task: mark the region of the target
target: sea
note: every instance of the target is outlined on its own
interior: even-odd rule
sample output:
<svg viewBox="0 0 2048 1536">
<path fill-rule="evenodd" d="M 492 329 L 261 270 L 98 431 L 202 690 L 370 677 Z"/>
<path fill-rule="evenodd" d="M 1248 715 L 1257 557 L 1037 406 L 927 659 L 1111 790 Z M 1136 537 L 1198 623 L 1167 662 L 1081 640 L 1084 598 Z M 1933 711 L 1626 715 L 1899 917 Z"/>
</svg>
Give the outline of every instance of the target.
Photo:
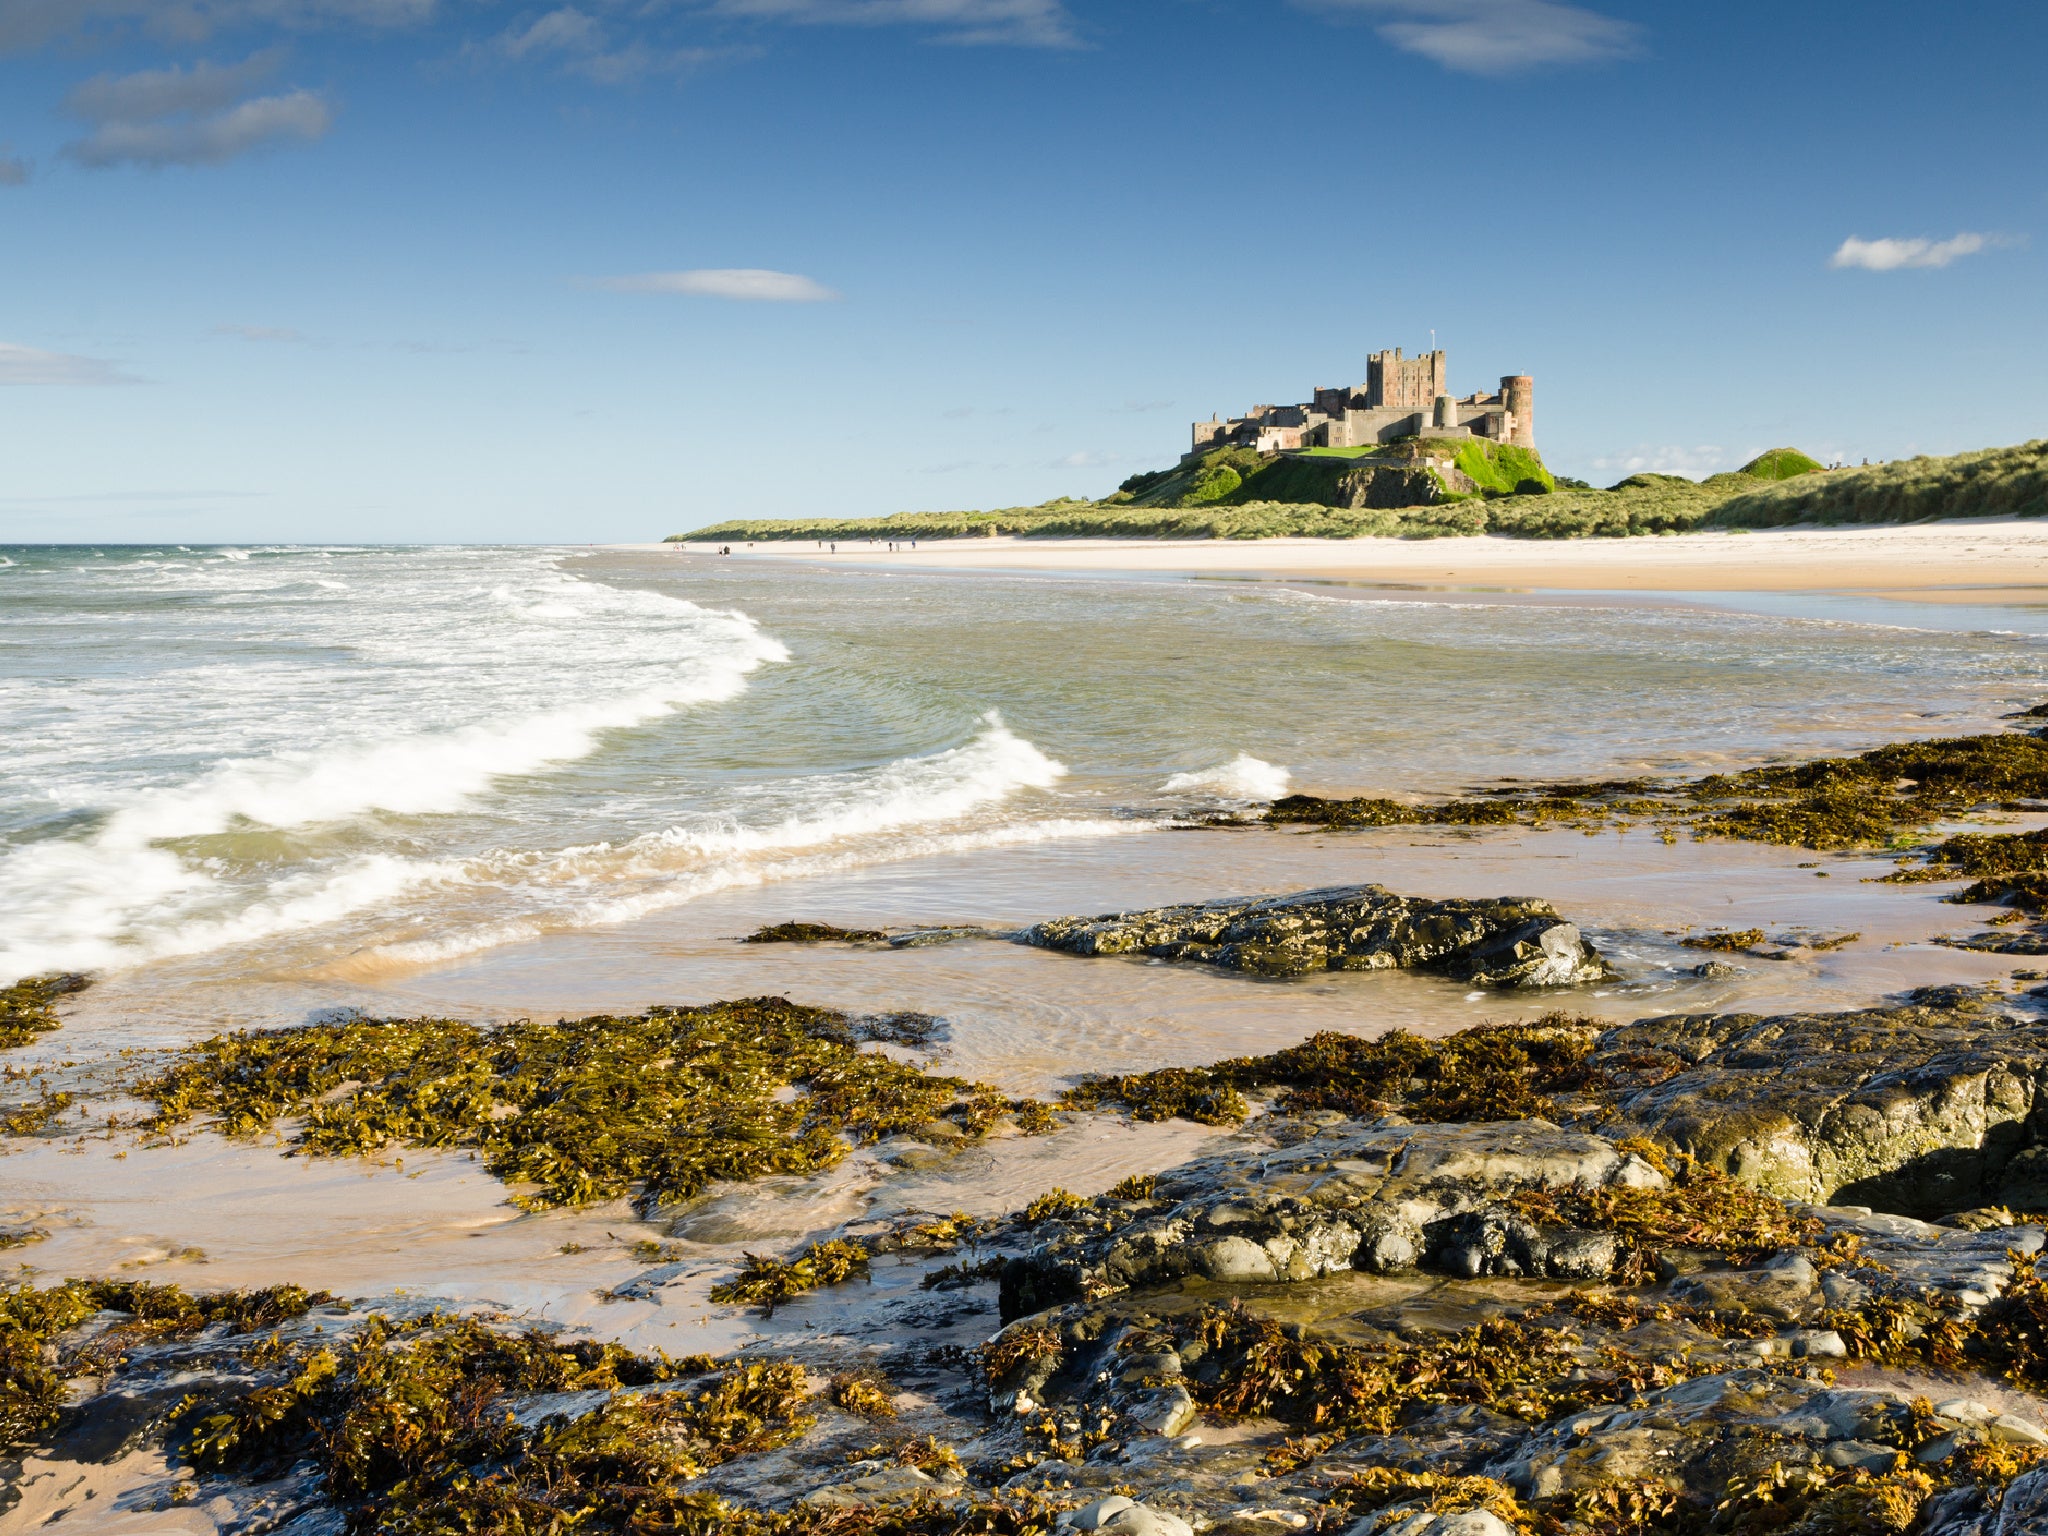
<svg viewBox="0 0 2048 1536">
<path fill-rule="evenodd" d="M 167 546 L 0 549 L 0 980 L 61 970 L 93 975 L 60 1031 L 9 1056 L 18 1072 L 131 1060 L 227 1029 L 281 1027 L 345 1013 L 490 1019 L 569 1016 L 767 994 L 853 1010 L 920 1010 L 944 1020 L 944 1067 L 1018 1093 L 1050 1093 L 1080 1073 L 1204 1061 L 1291 1044 L 1318 1030 L 1443 1032 L 1545 1006 L 1428 977 L 1372 972 L 1276 982 L 1135 960 L 1085 961 L 990 940 L 908 949 L 740 945 L 759 925 L 797 918 L 856 927 L 1015 926 L 1053 915 L 1368 881 L 1420 896 L 1545 896 L 1613 958 L 1622 979 L 1571 1001 L 1591 1015 L 1863 1005 L 1920 984 L 2004 976 L 2005 963 L 1933 942 L 1972 923 L 1932 887 L 1876 884 L 1889 859 L 1566 828 L 1202 829 L 1201 818 L 1289 793 L 1435 795 L 1516 782 L 1705 772 L 1999 726 L 2002 715 L 2048 698 L 2048 627 L 2020 612 L 1825 598 L 1405 590 L 1329 582 L 1039 573 L 735 558 L 657 548 Z M 214 1283 L 268 1283 L 283 1274 L 518 1299 L 567 1318 L 587 1276 L 557 1282 L 580 1221 L 622 1235 L 625 1210 L 519 1219 L 475 1167 L 408 1155 L 402 1201 L 324 1166 L 204 1138 L 130 1162 L 111 1142 L 0 1158 L 23 1217 L 55 1233 L 34 1262 L 78 1272 L 205 1251 Z M 1105 1128 L 967 1159 L 920 1184 L 874 1170 L 803 1188 L 748 1192 L 671 1230 L 707 1245 L 794 1240 L 865 1200 L 1008 1210 L 1021 1190 L 1101 1187 L 1210 1133 L 1184 1126 Z M 1749 927 L 1857 942 L 1702 976 L 1686 932 Z M 518 1220 L 495 1245 L 461 1241 Z"/>
</svg>

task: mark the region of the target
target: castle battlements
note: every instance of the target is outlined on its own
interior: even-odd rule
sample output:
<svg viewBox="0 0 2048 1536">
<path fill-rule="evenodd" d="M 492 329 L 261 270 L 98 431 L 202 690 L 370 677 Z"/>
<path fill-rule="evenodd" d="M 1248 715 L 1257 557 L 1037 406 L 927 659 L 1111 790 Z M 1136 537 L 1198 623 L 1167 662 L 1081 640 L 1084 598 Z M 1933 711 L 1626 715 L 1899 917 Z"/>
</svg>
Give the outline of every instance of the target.
<svg viewBox="0 0 2048 1536">
<path fill-rule="evenodd" d="M 1397 349 L 1369 354 L 1366 382 L 1356 387 L 1315 388 L 1311 401 L 1289 406 L 1259 405 L 1242 417 L 1193 423 L 1191 456 L 1221 446 L 1245 446 L 1265 454 L 1312 448 L 1360 448 L 1408 437 L 1476 437 L 1533 449 L 1533 379 L 1527 375 L 1502 376 L 1499 393 L 1458 398 L 1448 393 L 1446 355 L 1442 349 L 1408 359 Z"/>
</svg>

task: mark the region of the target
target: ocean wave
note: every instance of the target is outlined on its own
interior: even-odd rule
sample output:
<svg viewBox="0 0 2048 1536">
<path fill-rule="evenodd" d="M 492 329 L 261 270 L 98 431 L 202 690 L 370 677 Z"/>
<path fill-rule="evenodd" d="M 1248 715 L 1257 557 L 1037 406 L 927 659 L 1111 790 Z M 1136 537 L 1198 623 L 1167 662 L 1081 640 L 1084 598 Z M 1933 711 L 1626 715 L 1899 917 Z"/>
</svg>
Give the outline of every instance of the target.
<svg viewBox="0 0 2048 1536">
<path fill-rule="evenodd" d="M 531 585 L 538 600 L 488 621 L 456 607 L 452 618 L 374 625 L 354 648 L 362 660 L 326 687 L 269 702 L 269 712 L 301 722 L 300 741 L 198 770 L 183 781 L 98 795 L 88 782 L 68 789 L 66 802 L 98 813 L 93 827 L 76 836 L 28 842 L 0 858 L 0 972 L 9 977 L 54 968 L 99 968 L 204 950 L 330 923 L 428 882 L 461 878 L 463 865 L 415 853 L 432 835 L 410 834 L 392 849 L 385 820 L 462 812 L 502 781 L 551 772 L 595 753 L 606 734 L 741 695 L 752 671 L 788 657 L 787 649 L 744 614 L 712 610 L 659 594 L 605 588 L 548 572 Z M 206 728 L 242 715 L 251 734 L 266 727 L 263 669 L 221 669 L 218 682 L 194 668 L 184 680 L 214 710 Z M 110 694 L 96 719 L 102 737 L 161 716 L 162 702 Z M 301 829 L 322 829 L 331 843 L 386 843 L 383 852 L 309 857 L 278 842 Z M 385 717 L 445 715 L 459 710 L 481 719 L 376 739 Z M 398 682 L 415 677 L 413 709 L 386 706 Z M 49 755 L 79 763 L 78 750 L 60 738 L 46 745 Z M 225 834 L 242 841 L 228 851 L 206 843 Z"/>
<path fill-rule="evenodd" d="M 1168 793 L 1204 793 L 1249 800 L 1274 800 L 1286 794 L 1291 777 L 1289 770 L 1241 752 L 1229 762 L 1213 768 L 1175 774 L 1162 785 L 1162 791 Z"/>
<path fill-rule="evenodd" d="M 898 839 L 881 846 L 766 860 L 736 859 L 678 876 L 656 887 L 594 899 L 561 910 L 451 930 L 431 938 L 374 945 L 357 952 L 334 971 L 358 977 L 431 966 L 509 944 L 532 941 L 552 933 L 616 925 L 638 920 L 724 891 L 830 876 L 890 863 L 1062 841 L 1134 835 L 1156 830 L 1156 823 L 1101 818 L 1061 818 L 952 833 L 931 833 Z"/>
</svg>

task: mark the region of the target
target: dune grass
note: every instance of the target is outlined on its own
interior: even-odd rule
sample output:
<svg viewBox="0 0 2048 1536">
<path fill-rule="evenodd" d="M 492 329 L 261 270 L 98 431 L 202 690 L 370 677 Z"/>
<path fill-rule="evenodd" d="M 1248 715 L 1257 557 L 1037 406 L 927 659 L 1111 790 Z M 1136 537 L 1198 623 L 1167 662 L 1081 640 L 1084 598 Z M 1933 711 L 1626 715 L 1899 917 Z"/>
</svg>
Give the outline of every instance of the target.
<svg viewBox="0 0 2048 1536">
<path fill-rule="evenodd" d="M 1947 518 L 2048 516 L 2048 441 L 1827 472 L 1793 448 L 1772 449 L 1743 468 L 1696 482 L 1676 475 L 1636 474 L 1605 490 L 1568 488 L 1505 495 L 1534 481 L 1555 484 L 1535 454 L 1503 444 L 1459 444 L 1458 464 L 1487 495 L 1406 508 L 1349 510 L 1326 504 L 1341 477 L 1361 467 L 1363 455 L 1262 460 L 1247 449 L 1218 449 L 1189 464 L 1130 478 L 1115 496 L 1099 501 L 1064 498 L 1036 506 L 989 512 L 902 513 L 883 518 L 728 521 L 673 537 L 694 541 L 787 540 L 850 541 L 987 536 L 1128 538 L 1423 537 L 1483 533 L 1541 539 L 1620 536 L 1811 525 L 1896 524 Z"/>
</svg>

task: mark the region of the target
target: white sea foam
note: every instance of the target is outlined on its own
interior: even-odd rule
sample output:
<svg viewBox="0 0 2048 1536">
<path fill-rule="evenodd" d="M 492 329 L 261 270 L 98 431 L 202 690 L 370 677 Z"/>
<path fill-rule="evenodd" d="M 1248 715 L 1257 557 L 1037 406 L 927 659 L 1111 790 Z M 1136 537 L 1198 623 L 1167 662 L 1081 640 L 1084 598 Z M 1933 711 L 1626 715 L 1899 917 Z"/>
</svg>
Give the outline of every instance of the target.
<svg viewBox="0 0 2048 1536">
<path fill-rule="evenodd" d="M 843 851 L 766 859 L 734 858 L 682 874 L 638 890 L 589 900 L 556 911 L 442 932 L 432 938 L 375 945 L 355 955 L 348 969 L 370 972 L 431 966 L 508 944 L 532 941 L 554 932 L 610 926 L 634 921 L 723 891 L 829 876 L 883 864 L 1055 842 L 1134 835 L 1156 830 L 1156 823 L 1102 818 L 1063 818 L 1015 823 L 976 831 L 913 835 Z"/>
<path fill-rule="evenodd" d="M 1164 783 L 1162 790 L 1168 793 L 1205 793 L 1230 798 L 1257 800 L 1277 799 L 1286 793 L 1291 776 L 1287 769 L 1242 752 L 1229 762 L 1213 768 L 1175 774 Z"/>
<path fill-rule="evenodd" d="M 259 663 L 190 665 L 155 690 L 85 687 L 47 705 L 31 694 L 23 701 L 33 769 L 48 768 L 45 802 L 95 815 L 82 833 L 24 841 L 0 859 L 0 974 L 97 967 L 196 952 L 322 926 L 433 883 L 461 882 L 467 861 L 438 856 L 431 837 L 415 830 L 391 843 L 391 821 L 464 812 L 508 782 L 556 771 L 590 756 L 608 734 L 737 697 L 758 667 L 788 655 L 750 619 L 665 596 L 569 580 L 534 554 L 499 556 L 524 578 L 507 602 L 479 608 L 448 582 L 463 566 L 410 568 L 378 589 L 383 612 L 276 587 L 257 560 L 219 564 L 211 594 L 245 610 L 262 605 L 279 629 L 258 651 L 310 643 L 360 659 L 279 677 Z M 103 743 L 174 759 L 182 730 L 191 732 L 184 773 L 155 766 L 107 783 Z M 189 596 L 195 578 L 130 560 L 104 574 L 130 593 L 142 582 Z M 205 761 L 207 737 L 244 750 Z"/>
<path fill-rule="evenodd" d="M 637 837 L 621 845 L 599 844 L 555 851 L 503 850 L 475 861 L 463 877 L 479 888 L 496 888 L 526 914 L 378 946 L 370 954 L 399 966 L 430 963 L 554 931 L 612 925 L 663 911 L 718 891 L 942 854 L 1147 830 L 1148 823 L 1097 818 L 1033 819 L 944 832 L 931 829 L 993 810 L 1025 791 L 1051 789 L 1068 770 L 1016 735 L 991 711 L 976 738 L 963 746 L 857 773 L 812 776 L 768 785 L 754 798 L 803 808 L 791 814 L 752 824 L 729 814 Z"/>
</svg>

